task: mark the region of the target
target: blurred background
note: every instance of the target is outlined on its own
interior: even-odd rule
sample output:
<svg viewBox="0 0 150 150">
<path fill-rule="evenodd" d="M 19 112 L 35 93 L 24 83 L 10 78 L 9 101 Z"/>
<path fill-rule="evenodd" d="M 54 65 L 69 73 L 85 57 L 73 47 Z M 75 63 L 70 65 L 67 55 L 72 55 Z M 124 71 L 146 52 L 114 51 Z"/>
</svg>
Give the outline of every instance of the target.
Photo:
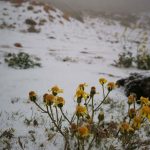
<svg viewBox="0 0 150 150">
<path fill-rule="evenodd" d="M 85 11 L 98 12 L 104 11 L 116 13 L 130 13 L 145 12 L 150 11 L 150 0 L 47 0 L 45 1 L 50 2 L 60 8 L 68 11 L 74 11 L 80 13 L 81 11 Z"/>
</svg>

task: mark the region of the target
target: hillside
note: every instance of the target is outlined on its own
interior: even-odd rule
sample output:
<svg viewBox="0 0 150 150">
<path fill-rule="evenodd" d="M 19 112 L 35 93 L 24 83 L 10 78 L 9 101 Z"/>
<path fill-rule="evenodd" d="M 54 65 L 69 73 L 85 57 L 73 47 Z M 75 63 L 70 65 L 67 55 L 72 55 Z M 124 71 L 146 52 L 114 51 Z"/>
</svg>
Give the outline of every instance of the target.
<svg viewBox="0 0 150 150">
<path fill-rule="evenodd" d="M 63 95 L 66 101 L 65 109 L 70 115 L 74 110 L 75 105 L 74 100 L 74 94 L 79 83 L 88 83 L 89 86 L 96 86 L 99 92 L 100 88 L 98 81 L 99 77 L 104 77 L 111 82 L 127 76 L 132 72 L 146 73 L 146 71 L 140 70 L 134 66 L 128 69 L 116 67 L 113 62 L 118 59 L 118 55 L 122 52 L 131 51 L 135 56 L 137 51 L 137 44 L 143 36 L 145 32 L 148 37 L 150 37 L 149 27 L 146 23 L 147 29 L 139 24 L 137 27 L 133 25 L 127 27 L 127 28 L 116 19 L 110 18 L 104 16 L 98 17 L 90 17 L 86 15 L 84 17 L 84 23 L 73 18 L 68 14 L 50 5 L 25 2 L 18 5 L 18 4 L 2 1 L 0 1 L 0 83 L 1 87 L 0 94 L 1 98 L 0 103 L 0 136 L 4 131 L 8 130 L 13 134 L 13 138 L 0 138 L 0 149 L 10 149 L 47 150 L 51 147 L 52 150 L 62 149 L 62 143 L 63 139 L 57 134 L 51 130 L 52 126 L 47 117 L 40 113 L 40 111 L 29 101 L 28 96 L 29 91 L 34 90 L 38 93 L 39 100 L 52 86 L 57 85 L 64 89 Z M 122 88 L 113 90 L 109 97 L 112 99 L 116 109 L 109 109 L 108 105 L 105 105 L 103 109 L 108 113 L 106 121 L 112 118 L 116 121 L 120 121 L 120 119 L 125 113 L 126 97 Z M 5 59 L 14 53 L 16 54 L 22 52 L 27 53 L 39 63 L 41 64 L 34 68 L 24 69 L 9 67 Z M 142 18 L 146 18 L 147 13 L 144 17 L 141 16 L 137 22 L 141 22 Z M 139 136 L 149 139 L 149 137 L 142 134 Z M 150 41 L 148 38 L 147 46 L 150 46 Z M 34 125 L 37 120 L 38 126 Z M 128 46 L 124 49 L 125 44 Z M 116 146 L 120 149 L 119 145 Z"/>
</svg>

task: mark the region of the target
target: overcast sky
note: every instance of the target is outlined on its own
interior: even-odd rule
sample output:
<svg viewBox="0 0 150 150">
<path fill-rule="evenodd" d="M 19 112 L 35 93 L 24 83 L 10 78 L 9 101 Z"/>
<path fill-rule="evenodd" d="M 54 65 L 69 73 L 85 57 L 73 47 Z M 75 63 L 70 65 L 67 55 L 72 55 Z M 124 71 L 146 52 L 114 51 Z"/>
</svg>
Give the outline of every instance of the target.
<svg viewBox="0 0 150 150">
<path fill-rule="evenodd" d="M 87 10 L 104 11 L 121 12 L 137 12 L 150 11 L 150 0 L 46 0 L 49 1 L 60 7 L 67 8 L 65 9 L 82 10 Z"/>
</svg>

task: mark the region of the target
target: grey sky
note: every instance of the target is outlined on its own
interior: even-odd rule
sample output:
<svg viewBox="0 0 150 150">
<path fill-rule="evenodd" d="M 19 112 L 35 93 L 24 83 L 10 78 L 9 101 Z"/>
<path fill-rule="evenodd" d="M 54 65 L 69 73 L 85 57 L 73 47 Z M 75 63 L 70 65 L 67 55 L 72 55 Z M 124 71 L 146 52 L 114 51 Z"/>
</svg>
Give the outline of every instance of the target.
<svg viewBox="0 0 150 150">
<path fill-rule="evenodd" d="M 121 12 L 137 12 L 150 11 L 150 0 L 47 0 L 45 1 L 49 1 L 60 7 L 62 7 L 66 9 L 71 9 L 79 11 L 80 10 L 87 10 L 100 11 L 104 11 Z"/>
</svg>

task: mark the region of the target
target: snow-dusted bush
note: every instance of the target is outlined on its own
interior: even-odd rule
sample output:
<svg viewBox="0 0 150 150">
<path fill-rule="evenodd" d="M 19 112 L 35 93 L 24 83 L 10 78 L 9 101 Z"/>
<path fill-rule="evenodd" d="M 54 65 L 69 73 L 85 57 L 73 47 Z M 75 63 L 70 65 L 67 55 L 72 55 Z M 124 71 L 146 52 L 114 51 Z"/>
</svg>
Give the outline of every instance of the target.
<svg viewBox="0 0 150 150">
<path fill-rule="evenodd" d="M 120 53 L 118 56 L 118 60 L 117 61 L 113 61 L 115 62 L 115 66 L 119 67 L 123 67 L 127 68 L 131 67 L 134 59 L 134 57 L 133 57 L 131 52 L 122 52 L 124 53 Z"/>
<path fill-rule="evenodd" d="M 16 69 L 18 68 L 19 69 L 25 69 L 37 67 L 39 67 L 42 65 L 36 60 L 39 60 L 39 57 L 38 59 L 29 55 L 29 54 L 22 52 L 21 52 L 17 54 L 13 53 L 8 53 L 5 57 L 5 61 L 8 65 L 9 66 Z"/>
</svg>

